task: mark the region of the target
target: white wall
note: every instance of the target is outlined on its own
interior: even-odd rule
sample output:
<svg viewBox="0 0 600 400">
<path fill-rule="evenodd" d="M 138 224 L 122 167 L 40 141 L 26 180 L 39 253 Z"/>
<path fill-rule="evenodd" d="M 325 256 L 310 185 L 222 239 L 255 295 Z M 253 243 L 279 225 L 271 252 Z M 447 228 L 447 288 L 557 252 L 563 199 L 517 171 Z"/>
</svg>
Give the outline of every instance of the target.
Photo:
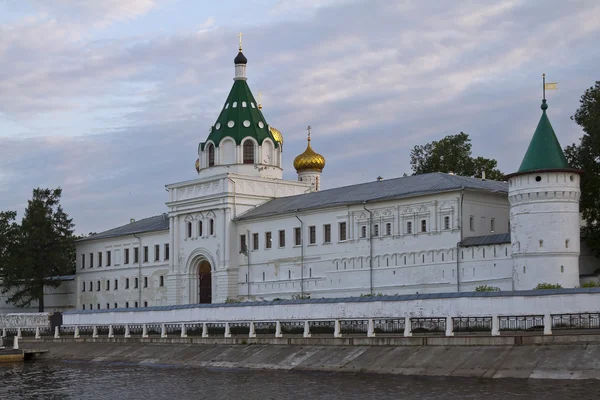
<svg viewBox="0 0 600 400">
<path fill-rule="evenodd" d="M 73 309 L 76 303 L 76 287 L 75 276 L 61 281 L 61 285 L 56 288 L 44 287 L 44 309 L 48 312 L 62 312 L 68 310 Z M 38 309 L 38 305 L 37 301 L 32 302 L 30 306 L 25 308 L 17 307 L 7 301 L 11 295 L 10 292 L 5 294 L 0 294 L 0 314 L 5 313 L 35 313 Z"/>
<path fill-rule="evenodd" d="M 476 191 L 465 191 L 463 202 L 463 237 L 467 237 L 488 235 L 505 233 L 509 232 L 509 203 L 506 194 L 499 194 Z M 492 224 L 494 229 L 492 230 Z"/>
</svg>

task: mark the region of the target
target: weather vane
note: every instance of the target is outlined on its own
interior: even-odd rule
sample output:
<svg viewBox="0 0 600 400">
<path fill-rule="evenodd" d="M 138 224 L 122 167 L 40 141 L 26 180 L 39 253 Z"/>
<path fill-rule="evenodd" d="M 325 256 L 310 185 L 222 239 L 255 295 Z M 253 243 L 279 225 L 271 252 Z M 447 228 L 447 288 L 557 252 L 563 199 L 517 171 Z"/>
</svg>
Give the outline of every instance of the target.
<svg viewBox="0 0 600 400">
<path fill-rule="evenodd" d="M 557 90 L 557 82 L 552 82 L 546 83 L 546 77 L 545 73 L 542 74 L 543 80 L 543 100 L 546 100 L 546 96 L 545 94 L 546 90 Z"/>
<path fill-rule="evenodd" d="M 244 33 L 240 32 L 237 37 L 239 38 L 239 51 L 242 51 L 242 40 L 243 34 Z"/>
</svg>

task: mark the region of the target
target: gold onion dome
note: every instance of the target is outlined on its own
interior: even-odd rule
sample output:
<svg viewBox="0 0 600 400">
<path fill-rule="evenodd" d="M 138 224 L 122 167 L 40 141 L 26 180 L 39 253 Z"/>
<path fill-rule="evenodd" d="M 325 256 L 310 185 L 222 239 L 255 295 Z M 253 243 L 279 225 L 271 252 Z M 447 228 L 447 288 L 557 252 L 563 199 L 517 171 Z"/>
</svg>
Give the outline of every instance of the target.
<svg viewBox="0 0 600 400">
<path fill-rule="evenodd" d="M 310 134 L 310 128 L 309 126 L 308 142 L 306 150 L 295 158 L 293 164 L 294 167 L 298 172 L 310 170 L 315 170 L 321 173 L 324 168 L 326 163 L 325 158 L 321 155 L 317 153 L 311 148 L 310 141 L 311 141 Z"/>
<path fill-rule="evenodd" d="M 271 126 L 269 126 L 269 130 L 273 137 L 275 141 L 279 143 L 281 145 L 283 145 L 283 141 L 284 142 L 282 133 L 277 129 Z"/>
</svg>

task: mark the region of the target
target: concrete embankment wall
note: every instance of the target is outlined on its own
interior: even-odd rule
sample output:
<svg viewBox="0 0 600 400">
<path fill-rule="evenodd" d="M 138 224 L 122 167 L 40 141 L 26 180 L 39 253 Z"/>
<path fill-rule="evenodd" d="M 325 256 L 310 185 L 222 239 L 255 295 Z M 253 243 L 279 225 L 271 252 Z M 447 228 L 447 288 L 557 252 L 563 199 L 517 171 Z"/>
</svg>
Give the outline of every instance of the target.
<svg viewBox="0 0 600 400">
<path fill-rule="evenodd" d="M 271 339 L 217 338 L 148 338 L 110 339 L 106 338 L 21 340 L 21 347 L 27 349 L 48 349 L 43 358 L 54 360 L 75 360 L 95 362 L 123 362 L 144 365 L 174 365 L 188 367 L 267 369 L 379 373 L 428 376 L 455 376 L 485 378 L 589 379 L 600 379 L 600 336 L 594 335 L 568 336 L 452 337 L 374 338 L 310 339 L 294 338 Z"/>
</svg>

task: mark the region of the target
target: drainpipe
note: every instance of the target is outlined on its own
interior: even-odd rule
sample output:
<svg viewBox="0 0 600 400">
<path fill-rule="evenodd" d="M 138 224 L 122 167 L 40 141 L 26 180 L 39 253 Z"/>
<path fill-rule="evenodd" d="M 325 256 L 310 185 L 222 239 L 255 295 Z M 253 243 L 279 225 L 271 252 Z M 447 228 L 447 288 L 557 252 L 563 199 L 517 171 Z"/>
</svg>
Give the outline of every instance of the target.
<svg viewBox="0 0 600 400">
<path fill-rule="evenodd" d="M 457 292 L 460 292 L 460 274 L 459 270 L 460 262 L 460 245 L 463 240 L 463 209 L 464 191 L 464 187 L 461 187 L 460 197 L 459 218 L 459 222 L 460 240 L 456 246 L 457 251 L 456 258 L 456 268 L 457 288 Z"/>
<path fill-rule="evenodd" d="M 304 233 L 304 228 L 303 221 L 298 217 L 297 212 L 300 210 L 296 209 L 295 212 L 295 217 L 300 221 L 301 227 L 301 299 L 305 298 L 304 297 L 304 239 L 303 241 Z"/>
<path fill-rule="evenodd" d="M 137 238 L 139 243 L 138 248 L 138 307 L 142 307 L 142 272 L 141 268 L 142 264 L 142 242 L 140 237 L 139 237 L 135 234 L 132 235 Z"/>
<path fill-rule="evenodd" d="M 370 210 L 366 208 L 366 205 L 367 201 L 363 201 L 363 208 L 370 214 L 369 221 L 369 231 L 368 229 L 369 237 L 369 248 L 370 260 L 369 264 L 370 274 L 370 294 L 373 295 L 373 240 L 373 236 L 371 231 L 372 227 L 372 220 L 373 214 Z"/>
</svg>

